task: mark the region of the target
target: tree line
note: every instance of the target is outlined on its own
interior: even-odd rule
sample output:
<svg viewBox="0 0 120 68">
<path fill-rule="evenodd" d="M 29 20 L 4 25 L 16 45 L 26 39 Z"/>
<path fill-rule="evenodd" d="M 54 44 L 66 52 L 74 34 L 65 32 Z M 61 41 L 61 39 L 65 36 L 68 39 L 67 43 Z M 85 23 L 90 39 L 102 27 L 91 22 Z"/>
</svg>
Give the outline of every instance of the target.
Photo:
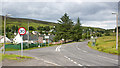
<svg viewBox="0 0 120 68">
<path fill-rule="evenodd" d="M 69 40 L 76 41 L 80 41 L 80 39 L 84 40 L 85 39 L 89 39 L 92 37 L 90 36 L 97 37 L 105 36 L 109 36 L 112 34 L 109 34 L 113 32 L 110 32 L 114 30 L 109 31 L 111 30 L 100 29 L 100 28 L 86 27 L 81 26 L 81 22 L 79 17 L 77 18 L 77 22 L 76 23 L 72 21 L 72 18 L 71 20 L 67 13 L 65 13 L 58 21 L 58 23 L 55 27 L 54 35 L 55 33 L 54 41 L 58 41 L 64 39 L 64 41 Z"/>
<path fill-rule="evenodd" d="M 14 38 L 15 34 L 14 36 L 14 33 L 18 33 L 18 30 L 20 26 L 14 25 L 12 26 L 7 26 L 6 29 L 6 36 L 9 38 Z M 39 33 L 44 34 L 45 33 L 46 34 L 46 31 L 50 31 L 51 27 L 50 29 L 50 26 L 46 26 L 42 27 L 44 26 L 39 26 L 36 28 L 35 28 L 32 26 L 30 26 L 29 29 L 30 32 L 34 31 L 38 31 Z M 4 33 L 4 30 L 2 28 L 2 33 Z M 27 28 L 26 30 L 28 30 Z M 45 32 L 43 32 L 44 30 Z"/>
</svg>

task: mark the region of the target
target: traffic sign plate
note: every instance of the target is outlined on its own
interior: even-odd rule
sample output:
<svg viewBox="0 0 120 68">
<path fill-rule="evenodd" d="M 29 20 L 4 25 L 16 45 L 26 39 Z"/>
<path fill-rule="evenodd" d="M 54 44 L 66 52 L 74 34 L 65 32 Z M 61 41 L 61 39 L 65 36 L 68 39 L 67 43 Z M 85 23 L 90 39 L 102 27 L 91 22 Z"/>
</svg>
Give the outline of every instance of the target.
<svg viewBox="0 0 120 68">
<path fill-rule="evenodd" d="M 24 27 L 20 27 L 18 30 L 18 33 L 21 35 L 25 35 L 26 33 L 26 29 Z"/>
</svg>

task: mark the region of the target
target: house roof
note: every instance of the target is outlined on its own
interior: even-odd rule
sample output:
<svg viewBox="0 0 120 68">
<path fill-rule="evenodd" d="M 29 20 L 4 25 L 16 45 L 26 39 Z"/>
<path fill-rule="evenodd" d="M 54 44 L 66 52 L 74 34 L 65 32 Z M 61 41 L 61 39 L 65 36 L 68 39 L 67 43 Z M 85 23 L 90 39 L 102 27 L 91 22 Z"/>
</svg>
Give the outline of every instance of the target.
<svg viewBox="0 0 120 68">
<path fill-rule="evenodd" d="M 38 40 L 38 36 L 36 35 L 29 35 L 29 40 Z M 28 35 L 26 33 L 23 37 L 23 40 L 28 40 Z"/>
<path fill-rule="evenodd" d="M 0 40 L 1 39 L 5 36 L 0 36 Z"/>
<path fill-rule="evenodd" d="M 44 40 L 44 34 L 39 35 L 41 36 L 37 35 L 30 34 L 29 36 L 29 40 L 35 40 L 33 41 L 38 40 L 38 37 L 43 37 Z M 26 33 L 23 37 L 23 40 L 28 40 L 28 35 Z M 53 40 L 54 35 L 50 35 L 50 38 L 48 39 Z"/>
</svg>

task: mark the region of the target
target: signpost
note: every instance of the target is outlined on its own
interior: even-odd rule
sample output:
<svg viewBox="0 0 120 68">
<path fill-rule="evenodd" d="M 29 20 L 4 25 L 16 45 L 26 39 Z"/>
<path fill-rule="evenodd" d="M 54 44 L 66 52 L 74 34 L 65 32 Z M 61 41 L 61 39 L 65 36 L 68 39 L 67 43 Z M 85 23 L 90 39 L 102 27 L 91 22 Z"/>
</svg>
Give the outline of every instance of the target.
<svg viewBox="0 0 120 68">
<path fill-rule="evenodd" d="M 45 45 L 46 47 L 46 40 L 43 40 L 43 42 Z"/>
<path fill-rule="evenodd" d="M 45 39 L 48 39 L 48 47 L 49 45 L 49 36 L 45 36 Z"/>
<path fill-rule="evenodd" d="M 96 41 L 95 37 L 94 39 L 92 35 L 91 38 L 92 46 L 95 46 Z"/>
<path fill-rule="evenodd" d="M 26 29 L 24 27 L 20 27 L 18 30 L 18 32 L 21 36 L 22 40 L 23 38 L 23 35 L 27 34 L 26 33 Z M 21 56 L 23 56 L 23 40 L 21 42 Z"/>
<path fill-rule="evenodd" d="M 62 41 L 62 45 L 64 41 L 64 40 L 63 38 Z"/>
</svg>

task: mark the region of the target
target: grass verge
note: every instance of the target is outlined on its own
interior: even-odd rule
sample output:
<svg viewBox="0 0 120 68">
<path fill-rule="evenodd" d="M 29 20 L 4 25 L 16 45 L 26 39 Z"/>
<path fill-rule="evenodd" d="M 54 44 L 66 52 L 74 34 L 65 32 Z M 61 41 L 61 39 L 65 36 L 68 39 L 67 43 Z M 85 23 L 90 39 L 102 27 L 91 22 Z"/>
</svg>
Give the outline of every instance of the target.
<svg viewBox="0 0 120 68">
<path fill-rule="evenodd" d="M 32 57 L 24 56 L 12 54 L 4 54 L 6 55 L 2 54 L 2 60 L 6 59 L 15 60 L 21 60 L 28 59 L 32 59 Z"/>
<path fill-rule="evenodd" d="M 91 46 L 92 44 L 91 40 L 89 43 L 88 41 L 88 46 L 96 50 L 107 53 L 119 55 L 117 54 L 119 53 L 117 49 L 116 51 L 116 39 L 115 41 L 116 37 L 114 36 L 102 36 L 104 37 L 99 37 L 96 41 L 95 46 Z"/>
</svg>

